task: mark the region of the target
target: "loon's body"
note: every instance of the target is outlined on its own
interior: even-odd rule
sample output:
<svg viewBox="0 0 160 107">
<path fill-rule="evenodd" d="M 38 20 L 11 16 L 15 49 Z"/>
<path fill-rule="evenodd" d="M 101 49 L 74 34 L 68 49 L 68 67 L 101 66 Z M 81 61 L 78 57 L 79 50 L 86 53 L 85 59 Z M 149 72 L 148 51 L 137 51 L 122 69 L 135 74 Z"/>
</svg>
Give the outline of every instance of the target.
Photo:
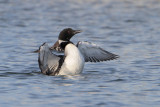
<svg viewBox="0 0 160 107">
<path fill-rule="evenodd" d="M 78 42 L 77 45 L 75 45 L 70 41 L 71 37 L 77 33 L 80 33 L 80 30 L 73 30 L 70 28 L 66 29 L 65 29 L 61 32 L 60 33 L 58 40 L 51 48 L 45 43 L 44 44 L 40 46 L 39 51 L 39 59 L 38 57 L 39 66 L 41 70 L 42 73 L 48 75 L 73 75 L 80 74 L 83 70 L 85 61 L 86 62 L 97 62 L 111 60 L 118 58 L 119 56 L 106 51 L 95 44 L 88 42 Z M 64 51 L 64 55 L 55 55 L 50 51 L 54 49 L 58 51 Z"/>
</svg>

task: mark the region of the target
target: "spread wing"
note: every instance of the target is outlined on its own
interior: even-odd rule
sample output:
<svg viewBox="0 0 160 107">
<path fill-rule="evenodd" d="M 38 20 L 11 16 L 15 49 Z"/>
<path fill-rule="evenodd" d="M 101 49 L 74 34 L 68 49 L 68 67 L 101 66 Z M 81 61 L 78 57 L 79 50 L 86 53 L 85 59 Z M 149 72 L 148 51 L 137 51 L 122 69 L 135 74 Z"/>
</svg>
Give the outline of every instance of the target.
<svg viewBox="0 0 160 107">
<path fill-rule="evenodd" d="M 63 62 L 63 56 L 58 56 L 52 53 L 50 49 L 49 48 L 49 47 L 46 43 L 42 45 L 39 50 L 39 56 L 38 60 L 39 66 L 41 70 L 42 73 L 48 75 L 54 75 L 58 74 Z"/>
<path fill-rule="evenodd" d="M 85 42 L 79 41 L 81 42 L 78 42 L 77 46 L 80 51 L 83 55 L 85 60 L 85 62 L 97 62 L 111 60 L 118 58 L 119 56 L 114 54 L 107 51 L 106 51 L 95 44 L 89 42 Z"/>
</svg>

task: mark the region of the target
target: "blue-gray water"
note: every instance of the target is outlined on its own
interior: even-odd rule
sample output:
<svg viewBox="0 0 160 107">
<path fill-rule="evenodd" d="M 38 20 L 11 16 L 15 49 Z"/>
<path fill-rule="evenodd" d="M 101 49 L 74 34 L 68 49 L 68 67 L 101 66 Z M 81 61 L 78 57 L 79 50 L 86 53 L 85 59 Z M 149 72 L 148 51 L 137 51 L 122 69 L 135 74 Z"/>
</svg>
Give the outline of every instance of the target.
<svg viewBox="0 0 160 107">
<path fill-rule="evenodd" d="M 62 106 L 75 107 L 154 107 L 160 107 L 160 0 L 76 0 L 0 0 L 0 107 L 58 107 Z M 60 31 L 67 27 L 83 30 L 83 34 L 82 32 L 71 39 L 75 43 L 78 41 L 89 41 L 97 44 L 106 50 L 119 55 L 120 59 L 101 63 L 86 63 L 85 67 L 82 74 L 75 76 L 47 76 L 40 73 L 37 60 L 38 56 L 37 54 L 31 52 L 37 49 L 44 42 L 48 42 L 50 46 L 55 42 Z"/>
</svg>

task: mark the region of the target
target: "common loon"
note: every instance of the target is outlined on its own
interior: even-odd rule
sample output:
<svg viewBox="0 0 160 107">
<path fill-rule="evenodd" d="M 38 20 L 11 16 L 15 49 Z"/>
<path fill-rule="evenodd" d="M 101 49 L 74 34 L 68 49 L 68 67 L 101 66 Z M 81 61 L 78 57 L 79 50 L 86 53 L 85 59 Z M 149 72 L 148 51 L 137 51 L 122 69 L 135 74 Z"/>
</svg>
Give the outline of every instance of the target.
<svg viewBox="0 0 160 107">
<path fill-rule="evenodd" d="M 97 62 L 111 60 L 118 58 L 119 56 L 106 51 L 95 44 L 88 42 L 79 41 L 75 46 L 70 40 L 74 35 L 81 32 L 80 30 L 74 30 L 70 28 L 68 28 L 63 30 L 62 30 L 59 35 L 58 40 L 52 47 L 49 47 L 47 43 L 44 43 L 44 44 L 40 46 L 39 51 L 39 59 L 38 57 L 39 66 L 41 70 L 42 73 L 48 75 L 73 75 L 80 74 L 83 70 L 85 61 L 86 62 Z M 52 53 L 53 48 L 54 49 L 58 51 L 64 51 L 64 55 L 56 55 Z"/>
</svg>

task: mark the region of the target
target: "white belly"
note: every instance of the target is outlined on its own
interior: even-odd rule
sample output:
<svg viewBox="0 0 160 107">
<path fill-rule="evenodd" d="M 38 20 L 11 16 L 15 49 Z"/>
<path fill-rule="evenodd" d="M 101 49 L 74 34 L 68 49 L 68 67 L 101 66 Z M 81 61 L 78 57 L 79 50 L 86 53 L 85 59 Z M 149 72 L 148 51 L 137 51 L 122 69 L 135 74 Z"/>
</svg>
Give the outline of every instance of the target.
<svg viewBox="0 0 160 107">
<path fill-rule="evenodd" d="M 73 75 L 78 74 L 82 72 L 84 67 L 84 59 L 81 53 L 75 45 L 71 44 L 70 44 L 66 46 L 65 51 L 65 55 L 66 57 L 60 71 L 58 75 Z"/>
</svg>

